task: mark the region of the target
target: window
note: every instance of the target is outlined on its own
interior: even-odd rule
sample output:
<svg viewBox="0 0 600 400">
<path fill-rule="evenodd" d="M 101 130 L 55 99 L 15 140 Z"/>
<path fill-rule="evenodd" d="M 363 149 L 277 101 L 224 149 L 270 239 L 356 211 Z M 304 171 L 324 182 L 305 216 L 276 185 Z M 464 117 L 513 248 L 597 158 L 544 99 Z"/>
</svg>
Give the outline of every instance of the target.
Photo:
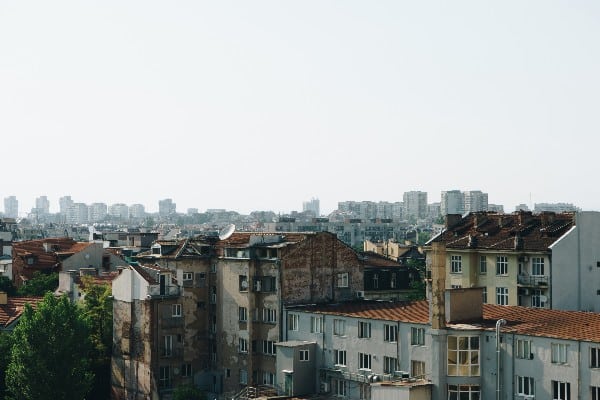
<svg viewBox="0 0 600 400">
<path fill-rule="evenodd" d="M 517 394 L 524 396 L 534 396 L 535 392 L 535 385 L 533 377 L 529 377 L 517 376 Z"/>
<path fill-rule="evenodd" d="M 240 322 L 246 322 L 247 320 L 248 315 L 247 314 L 247 308 L 245 307 L 240 306 L 238 309 L 239 319 Z"/>
<path fill-rule="evenodd" d="M 344 350 L 334 350 L 334 364 L 337 366 L 346 366 L 346 351 Z"/>
<path fill-rule="evenodd" d="M 592 347 L 591 349 L 590 347 L 590 367 L 593 368 L 600 368 L 600 348 L 596 347 Z"/>
<path fill-rule="evenodd" d="M 312 316 L 311 319 L 311 333 L 322 333 L 323 331 L 323 321 L 322 317 L 318 317 Z"/>
<path fill-rule="evenodd" d="M 571 400 L 570 389 L 570 383 L 568 382 L 552 381 L 552 400 Z"/>
<path fill-rule="evenodd" d="M 544 275 L 544 258 L 540 257 L 533 257 L 532 260 L 532 266 L 531 264 L 532 271 L 531 275 L 539 276 Z"/>
<path fill-rule="evenodd" d="M 288 317 L 288 330 L 291 331 L 298 331 L 298 327 L 299 317 L 297 314 L 289 314 Z"/>
<path fill-rule="evenodd" d="M 334 335 L 341 336 L 343 336 L 345 333 L 345 321 L 340 319 L 334 319 Z"/>
<path fill-rule="evenodd" d="M 479 376 L 480 372 L 479 365 L 479 336 L 448 336 L 447 340 L 448 360 L 448 376 Z"/>
<path fill-rule="evenodd" d="M 497 256 L 496 259 L 496 275 L 507 275 L 508 273 L 508 260 L 507 256 Z"/>
<path fill-rule="evenodd" d="M 193 273 L 191 272 L 183 272 L 183 281 L 192 281 L 193 279 Z"/>
<path fill-rule="evenodd" d="M 496 304 L 501 305 L 508 305 L 508 288 L 504 287 L 497 287 L 496 290 Z"/>
<path fill-rule="evenodd" d="M 374 290 L 375 289 L 379 288 L 378 281 L 379 283 L 379 277 L 377 273 L 374 273 L 372 277 L 372 282 Z"/>
<path fill-rule="evenodd" d="M 458 255 L 452 255 L 451 258 L 451 273 L 462 273 L 462 256 Z"/>
<path fill-rule="evenodd" d="M 276 313 L 276 309 L 268 308 L 264 308 L 263 311 L 263 322 L 268 323 L 275 323 L 277 322 Z"/>
<path fill-rule="evenodd" d="M 392 357 L 384 356 L 384 373 L 389 374 L 393 374 L 397 369 L 398 371 L 398 362 L 397 358 Z"/>
<path fill-rule="evenodd" d="M 448 385 L 448 400 L 480 400 L 480 387 L 477 385 Z"/>
<path fill-rule="evenodd" d="M 192 364 L 188 363 L 184 364 L 182 364 L 181 371 L 181 375 L 184 377 L 191 377 L 192 375 Z"/>
<path fill-rule="evenodd" d="M 309 350 L 299 350 L 299 361 L 309 361 Z"/>
<path fill-rule="evenodd" d="M 479 266 L 479 270 L 480 274 L 486 274 L 487 272 L 487 260 L 486 256 L 482 255 L 483 256 L 480 256 Z"/>
<path fill-rule="evenodd" d="M 421 345 L 421 346 L 425 344 L 425 330 L 426 329 L 422 328 L 411 327 L 411 345 Z"/>
<path fill-rule="evenodd" d="M 263 354 L 268 355 L 274 355 L 276 354 L 275 347 L 275 343 L 274 341 L 264 340 L 263 343 Z"/>
<path fill-rule="evenodd" d="M 413 377 L 420 378 L 424 378 L 425 376 L 425 362 L 423 361 L 412 360 L 411 363 L 411 376 Z"/>
<path fill-rule="evenodd" d="M 390 288 L 392 288 L 392 289 L 396 288 L 396 273 L 392 273 L 391 275 L 390 284 Z"/>
<path fill-rule="evenodd" d="M 368 322 L 359 321 L 358 324 L 358 337 L 361 338 L 370 338 L 371 336 L 371 324 Z"/>
<path fill-rule="evenodd" d="M 253 290 L 256 292 L 272 292 L 276 291 L 276 278 L 269 276 L 263 276 L 261 277 L 255 277 L 254 279 Z"/>
<path fill-rule="evenodd" d="M 531 306 L 533 307 L 540 308 L 545 308 L 546 303 L 545 302 L 546 298 L 543 294 L 543 290 L 539 289 L 534 289 L 532 292 L 531 302 Z"/>
<path fill-rule="evenodd" d="M 162 366 L 160 367 L 159 376 L 159 387 L 162 388 L 168 388 L 172 387 L 170 366 Z"/>
<path fill-rule="evenodd" d="M 181 317 L 182 315 L 182 305 L 180 304 L 173 304 L 172 307 L 172 317 Z"/>
<path fill-rule="evenodd" d="M 171 357 L 173 353 L 173 335 L 165 335 L 164 338 L 163 343 L 164 341 L 163 356 L 166 357 Z"/>
<path fill-rule="evenodd" d="M 349 287 L 349 278 L 348 273 L 338 273 L 337 276 L 337 287 L 340 288 L 345 288 Z"/>
<path fill-rule="evenodd" d="M 345 380 L 336 379 L 332 379 L 332 391 L 335 396 L 341 397 L 345 397 L 347 393 L 346 382 Z"/>
<path fill-rule="evenodd" d="M 482 294 L 482 299 L 483 303 L 487 303 L 488 302 L 487 297 L 487 287 L 483 287 Z"/>
<path fill-rule="evenodd" d="M 516 357 L 522 359 L 531 359 L 533 358 L 531 342 L 530 340 L 523 340 L 517 339 L 516 344 Z"/>
<path fill-rule="evenodd" d="M 396 325 L 391 325 L 385 324 L 384 327 L 384 341 L 389 342 L 397 342 L 397 338 L 398 328 Z"/>
<path fill-rule="evenodd" d="M 239 375 L 240 379 L 239 380 L 240 384 L 242 384 L 246 385 L 248 382 L 248 377 L 247 370 L 241 369 L 240 368 Z"/>
<path fill-rule="evenodd" d="M 275 384 L 275 374 L 271 372 L 263 372 L 263 378 L 262 383 L 265 385 L 274 386 Z"/>
<path fill-rule="evenodd" d="M 568 345 L 560 343 L 551 343 L 551 359 L 552 363 L 561 364 L 566 364 L 568 360 Z"/>
<path fill-rule="evenodd" d="M 370 370 L 371 368 L 371 356 L 370 354 L 362 353 L 358 353 L 359 361 L 359 369 L 365 369 Z"/>
<path fill-rule="evenodd" d="M 217 290 L 216 286 L 211 286 L 210 303 L 212 304 L 216 304 L 217 300 Z"/>
<path fill-rule="evenodd" d="M 248 340 L 244 338 L 239 338 L 239 340 L 238 351 L 241 353 L 247 353 L 248 351 Z"/>
<path fill-rule="evenodd" d="M 239 275 L 239 291 L 243 292 L 248 291 L 248 277 L 245 275 Z"/>
<path fill-rule="evenodd" d="M 600 400 L 600 387 L 596 386 L 591 386 L 591 399 L 594 400 Z"/>
</svg>

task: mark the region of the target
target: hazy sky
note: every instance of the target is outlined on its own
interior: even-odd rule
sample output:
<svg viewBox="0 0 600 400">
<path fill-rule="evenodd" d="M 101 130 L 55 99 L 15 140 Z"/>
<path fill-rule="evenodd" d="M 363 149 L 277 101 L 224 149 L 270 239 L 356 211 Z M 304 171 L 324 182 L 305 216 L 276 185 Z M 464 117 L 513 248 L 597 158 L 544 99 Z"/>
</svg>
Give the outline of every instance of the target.
<svg viewBox="0 0 600 400">
<path fill-rule="evenodd" d="M 489 200 L 513 212 L 515 204 L 535 202 L 571 202 L 585 209 L 600 209 L 600 190 L 597 183 L 600 116 L 600 1 L 498 1 L 255 1 L 8 1 L 0 1 L 0 130 L 2 168 L 0 198 L 16 194 L 22 211 L 30 209 L 36 196 L 47 195 L 55 212 L 61 195 L 71 195 L 76 202 L 144 203 L 149 211 L 156 211 L 158 199 L 171 197 L 183 213 L 188 208 L 226 208 L 246 213 L 252 210 L 288 211 L 301 209 L 302 201 L 318 196 L 323 212 L 330 212 L 342 200 L 401 201 L 405 190 L 427 190 L 430 202 L 439 201 L 441 189 L 481 190 L 489 193 Z"/>
</svg>

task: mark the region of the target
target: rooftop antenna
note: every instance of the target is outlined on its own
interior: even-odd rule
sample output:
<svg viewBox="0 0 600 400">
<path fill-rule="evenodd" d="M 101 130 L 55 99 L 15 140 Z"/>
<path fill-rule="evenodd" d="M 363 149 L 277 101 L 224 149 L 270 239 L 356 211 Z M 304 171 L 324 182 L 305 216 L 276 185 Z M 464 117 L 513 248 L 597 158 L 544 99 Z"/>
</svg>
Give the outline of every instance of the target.
<svg viewBox="0 0 600 400">
<path fill-rule="evenodd" d="M 218 236 L 220 240 L 224 240 L 228 238 L 234 233 L 235 229 L 236 228 L 234 224 L 229 224 L 220 230 Z"/>
</svg>

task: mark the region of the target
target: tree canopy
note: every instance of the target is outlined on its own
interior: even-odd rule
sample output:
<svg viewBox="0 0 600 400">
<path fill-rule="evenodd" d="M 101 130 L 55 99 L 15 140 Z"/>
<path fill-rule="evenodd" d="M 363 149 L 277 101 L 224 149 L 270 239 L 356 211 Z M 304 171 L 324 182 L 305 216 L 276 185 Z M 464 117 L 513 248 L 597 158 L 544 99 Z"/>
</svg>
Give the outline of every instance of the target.
<svg viewBox="0 0 600 400">
<path fill-rule="evenodd" d="M 58 287 L 59 282 L 59 278 L 58 273 L 54 273 L 46 274 L 38 271 L 34 273 L 33 278 L 28 280 L 26 284 L 22 285 L 17 291 L 18 296 L 44 296 L 47 292 L 51 292 L 55 291 Z"/>
<path fill-rule="evenodd" d="M 6 373 L 6 384 L 9 393 L 14 400 L 26 400 L 30 399 L 47 400 L 83 400 L 89 391 L 94 377 L 89 366 L 90 344 L 88 323 L 80 308 L 70 302 L 66 296 L 58 298 L 48 292 L 35 310 L 30 305 L 26 306 L 18 324 L 12 334 L 12 344 L 10 361 Z"/>
</svg>

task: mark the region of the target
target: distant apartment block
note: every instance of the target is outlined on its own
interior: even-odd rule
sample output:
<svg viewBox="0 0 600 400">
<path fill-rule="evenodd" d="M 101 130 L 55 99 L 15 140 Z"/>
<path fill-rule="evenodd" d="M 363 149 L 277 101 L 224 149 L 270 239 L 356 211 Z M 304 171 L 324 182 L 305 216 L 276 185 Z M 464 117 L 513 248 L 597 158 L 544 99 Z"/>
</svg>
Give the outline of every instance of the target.
<svg viewBox="0 0 600 400">
<path fill-rule="evenodd" d="M 167 217 L 176 214 L 176 203 L 173 202 L 172 199 L 168 198 L 159 201 L 159 216 L 162 217 Z"/>
<path fill-rule="evenodd" d="M 88 207 L 89 213 L 89 222 L 99 222 L 105 220 L 106 217 L 108 213 L 108 208 L 106 204 L 104 203 L 93 203 Z"/>
<path fill-rule="evenodd" d="M 312 212 L 316 218 L 320 216 L 320 203 L 318 198 L 312 198 L 311 200 L 303 202 L 303 212 Z"/>
<path fill-rule="evenodd" d="M 575 212 L 579 211 L 579 208 L 570 203 L 534 203 L 534 212 L 537 213 L 545 212 L 545 211 L 561 213 L 562 212 Z"/>
<path fill-rule="evenodd" d="M 363 201 L 345 201 L 341 202 L 338 202 L 338 206 L 337 211 L 346 215 L 352 218 L 369 219 L 374 219 L 378 218 L 383 219 L 390 219 L 401 220 L 403 216 L 403 204 L 400 202 L 393 202 L 395 203 L 380 201 L 381 202 Z"/>
<path fill-rule="evenodd" d="M 145 217 L 146 213 L 144 205 L 137 203 L 139 204 L 132 204 L 129 208 L 129 216 L 134 219 L 141 219 Z"/>
<path fill-rule="evenodd" d="M 404 204 L 403 214 L 405 219 L 414 218 L 419 219 L 423 219 L 427 217 L 427 209 L 428 205 L 427 200 L 427 192 L 417 191 L 412 191 L 403 193 L 403 206 Z"/>
<path fill-rule="evenodd" d="M 66 222 L 69 224 L 84 224 L 89 222 L 89 209 L 87 205 L 83 203 L 74 203 L 67 209 L 66 216 Z"/>
<path fill-rule="evenodd" d="M 72 196 L 64 196 L 59 198 L 59 213 L 66 216 L 68 208 L 74 204 L 74 202 L 71 197 Z"/>
<path fill-rule="evenodd" d="M 473 212 L 488 211 L 488 194 L 480 191 L 463 191 L 463 213 Z"/>
<path fill-rule="evenodd" d="M 113 218 L 121 220 L 127 220 L 129 217 L 129 208 L 126 204 L 122 203 L 115 203 L 117 204 L 113 204 L 108 207 L 108 215 Z"/>
<path fill-rule="evenodd" d="M 18 216 L 18 201 L 16 197 L 14 196 L 9 196 L 4 199 L 4 213 L 5 217 L 12 218 L 17 218 Z"/>
<path fill-rule="evenodd" d="M 441 191 L 441 198 L 440 211 L 443 216 L 450 214 L 463 214 L 464 210 L 463 199 L 463 193 L 459 190 L 452 190 L 448 191 Z"/>
<path fill-rule="evenodd" d="M 41 196 L 35 199 L 35 210 L 36 208 L 38 214 L 45 215 L 49 214 L 50 205 L 49 201 L 46 196 Z"/>
</svg>

